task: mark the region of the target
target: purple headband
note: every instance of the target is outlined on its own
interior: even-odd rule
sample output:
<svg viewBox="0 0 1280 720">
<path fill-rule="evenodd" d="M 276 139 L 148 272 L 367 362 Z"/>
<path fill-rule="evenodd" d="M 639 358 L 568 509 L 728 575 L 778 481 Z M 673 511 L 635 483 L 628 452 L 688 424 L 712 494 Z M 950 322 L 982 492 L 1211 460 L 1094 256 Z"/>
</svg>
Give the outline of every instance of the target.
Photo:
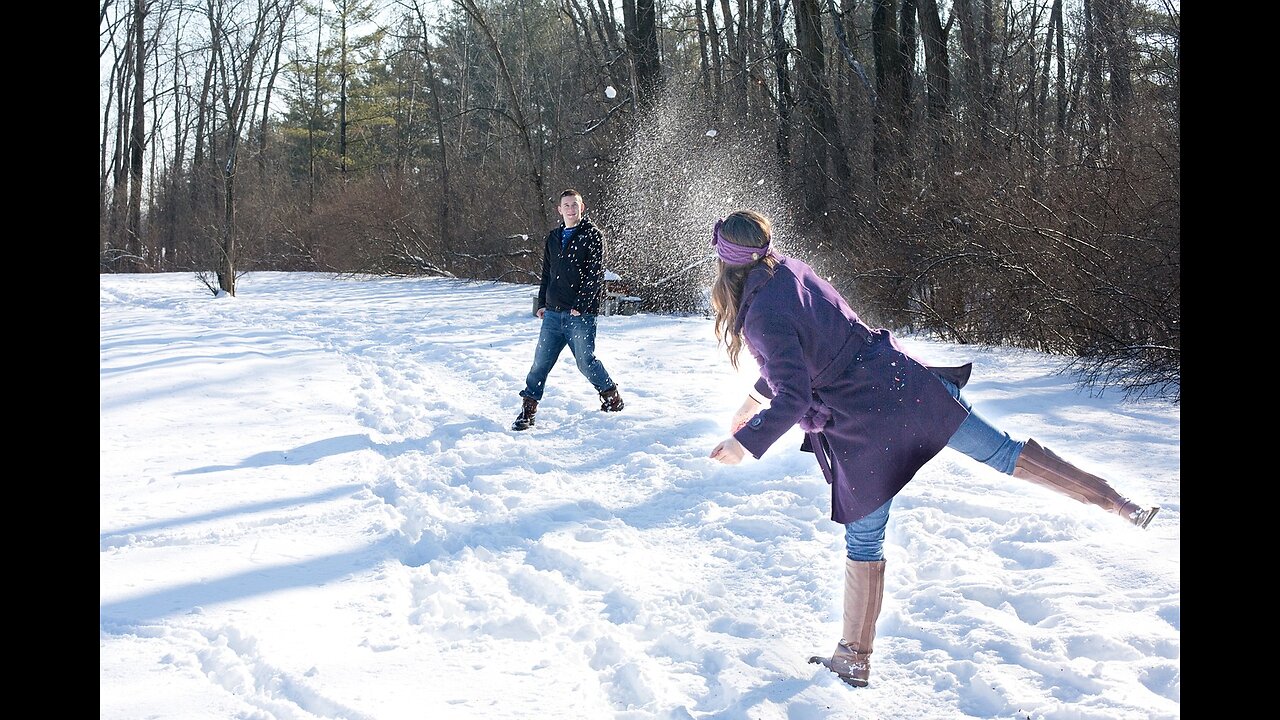
<svg viewBox="0 0 1280 720">
<path fill-rule="evenodd" d="M 724 238 L 721 233 L 721 227 L 725 221 L 723 217 L 715 223 L 711 244 L 716 250 L 717 256 L 725 263 L 737 265 L 744 265 L 758 260 L 768 254 L 770 250 L 770 243 L 766 242 L 763 247 L 751 247 L 736 244 Z"/>
</svg>

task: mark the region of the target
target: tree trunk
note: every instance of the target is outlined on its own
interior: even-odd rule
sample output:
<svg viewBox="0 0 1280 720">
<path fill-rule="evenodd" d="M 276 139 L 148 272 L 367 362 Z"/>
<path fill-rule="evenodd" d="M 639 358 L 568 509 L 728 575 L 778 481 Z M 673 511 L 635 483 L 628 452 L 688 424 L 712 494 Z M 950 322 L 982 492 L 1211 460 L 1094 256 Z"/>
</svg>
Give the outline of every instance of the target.
<svg viewBox="0 0 1280 720">
<path fill-rule="evenodd" d="M 271 100 L 275 83 L 281 67 L 280 60 L 282 50 L 284 46 L 285 33 L 288 21 L 292 15 L 297 0 L 286 0 L 287 4 L 279 9 L 277 19 L 279 24 L 274 42 L 275 48 L 261 108 L 262 114 L 258 135 L 258 156 L 259 170 L 265 179 L 267 150 L 269 136 L 268 129 L 271 110 Z"/>
<path fill-rule="evenodd" d="M 792 130 L 791 114 L 794 101 L 789 76 L 787 61 L 789 54 L 789 46 L 786 36 L 783 18 L 779 0 L 769 0 L 771 19 L 772 53 L 774 61 L 774 68 L 778 86 L 776 147 L 779 160 L 783 167 L 790 166 L 790 142 Z"/>
<path fill-rule="evenodd" d="M 235 223 L 236 207 L 235 183 L 238 160 L 238 147 L 247 117 L 251 117 L 248 100 L 260 79 L 255 74 L 257 60 L 265 42 L 267 26 L 267 16 L 275 7 L 274 1 L 258 6 L 252 23 L 240 24 L 237 17 L 229 21 L 220 13 L 225 8 L 210 0 L 208 5 L 213 57 L 217 72 L 226 123 L 223 129 L 227 143 L 227 156 L 222 168 L 223 209 L 219 237 L 220 243 L 217 276 L 219 289 L 234 297 L 236 290 L 236 275 L 238 255 Z"/>
<path fill-rule="evenodd" d="M 637 110 L 643 112 L 652 107 L 659 91 L 660 79 L 656 18 L 654 0 L 623 0 L 624 36 L 633 73 L 632 92 L 635 99 Z"/>
<path fill-rule="evenodd" d="M 1133 97 L 1131 71 L 1131 0 L 1093 0 L 1097 18 L 1097 32 L 1105 51 L 1105 55 L 1108 71 L 1110 98 L 1108 117 L 1111 125 L 1109 136 L 1116 138 L 1111 146 L 1115 149 L 1126 147 L 1130 109 Z"/>
<path fill-rule="evenodd" d="M 1055 44 L 1055 34 L 1061 27 L 1061 10 L 1062 0 L 1053 0 L 1046 32 L 1046 39 L 1041 63 L 1039 96 L 1036 102 L 1035 116 L 1036 136 L 1038 145 L 1037 154 L 1042 176 L 1049 156 L 1048 150 L 1053 142 L 1048 129 L 1048 96 L 1050 84 L 1050 67 Z M 1058 94 L 1061 98 L 1064 89 L 1059 82 Z M 1059 67 L 1066 59 L 1059 55 Z"/>
<path fill-rule="evenodd" d="M 903 177 L 908 177 L 914 173 L 914 168 L 910 161 L 913 154 L 915 128 L 913 108 L 914 98 L 915 61 L 917 53 L 917 42 L 918 34 L 916 18 L 916 0 L 901 0 L 901 8 L 899 14 L 899 50 L 901 57 L 901 69 L 898 75 L 901 86 L 901 100 L 897 109 L 898 117 L 895 124 L 898 129 L 897 137 L 897 156 L 904 162 L 901 168 Z"/>
<path fill-rule="evenodd" d="M 207 144 L 208 126 L 212 125 L 210 118 L 214 106 L 210 100 L 214 82 L 214 58 L 210 57 L 205 60 L 205 70 L 201 85 L 199 101 L 196 106 L 196 125 L 194 133 L 194 144 L 191 167 L 191 179 L 190 190 L 192 208 L 201 209 L 207 198 L 203 190 L 210 177 L 207 166 Z"/>
<path fill-rule="evenodd" d="M 339 143 L 340 173 L 345 184 L 348 169 L 347 154 L 348 124 L 347 118 L 348 84 L 349 74 L 348 59 L 348 23 L 347 2 L 342 2 L 342 10 L 339 15 L 340 31 L 339 86 Z"/>
<path fill-rule="evenodd" d="M 878 181 L 883 181 L 889 176 L 898 176 L 902 159 L 899 151 L 901 139 L 906 129 L 901 125 L 907 110 L 903 89 L 907 84 L 896 18 L 896 0 L 873 0 L 872 25 L 873 52 L 876 62 L 877 111 L 874 117 L 875 135 L 873 167 Z"/>
<path fill-rule="evenodd" d="M 698 33 L 699 52 L 700 58 L 699 79 L 705 96 L 709 101 L 712 97 L 712 86 L 711 82 L 707 34 L 707 27 L 702 4 L 703 0 L 694 0 L 694 12 Z"/>
<path fill-rule="evenodd" d="M 798 105 L 805 120 L 805 139 L 800 169 L 805 181 L 805 203 L 808 210 L 814 213 L 820 212 L 827 207 L 829 175 L 833 173 L 838 183 L 842 184 L 848 177 L 848 167 L 829 93 L 825 84 L 825 54 L 822 36 L 821 15 L 817 0 L 799 0 L 795 3 L 797 48 L 800 54 L 796 61 Z"/>
<path fill-rule="evenodd" d="M 970 136 L 977 139 L 983 155 L 988 152 L 990 141 L 990 134 L 984 123 L 982 71 L 978 43 L 979 33 L 977 20 L 971 0 L 954 0 L 953 12 L 959 23 L 961 54 L 961 79 L 963 86 L 962 94 L 967 108 L 964 117 Z"/>
<path fill-rule="evenodd" d="M 982 12 L 980 29 L 978 35 L 980 59 L 980 76 L 984 132 L 991 134 L 994 126 L 1002 115 L 1002 102 L 999 96 L 999 88 L 1000 84 L 997 80 L 993 55 L 994 51 L 994 0 L 979 0 Z M 994 146 L 994 135 L 990 135 L 990 143 Z"/>
<path fill-rule="evenodd" d="M 497 63 L 505 90 L 511 103 L 511 117 L 521 136 L 525 150 L 530 189 L 534 196 L 530 201 L 528 219 L 531 228 L 539 232 L 547 225 L 546 206 L 546 195 L 537 155 L 534 149 L 528 123 L 525 117 L 522 103 L 500 47 L 480 10 L 474 0 L 454 0 L 460 4 L 475 23 L 486 39 Z"/>
<path fill-rule="evenodd" d="M 184 94 L 175 92 L 173 103 L 173 121 L 174 147 L 173 159 L 168 179 L 168 189 L 166 193 L 167 219 L 163 240 L 161 244 L 166 262 L 166 269 L 173 269 L 181 266 L 183 259 L 179 257 L 178 228 L 190 221 L 183 209 L 188 196 L 183 190 L 183 180 L 189 177 L 186 167 L 186 151 L 187 133 L 182 102 Z M 182 87 L 184 64 L 177 62 L 172 62 L 172 87 L 176 89 Z M 174 41 L 174 58 L 181 55 L 179 38 L 175 34 Z"/>
<path fill-rule="evenodd" d="M 1056 130 L 1054 142 L 1054 154 L 1056 164 L 1060 166 L 1066 163 L 1067 155 L 1068 99 L 1069 91 L 1066 74 L 1067 58 L 1065 50 L 1065 36 L 1061 0 L 1055 0 L 1055 4 L 1058 8 L 1056 19 L 1057 53 L 1058 58 L 1057 73 L 1057 103 Z"/>
<path fill-rule="evenodd" d="M 109 189 L 115 163 L 116 149 L 110 142 L 111 117 L 116 83 L 121 82 L 114 66 L 109 75 L 105 106 L 102 115 L 102 131 L 100 137 L 100 253 L 104 252 L 112 245 L 113 239 L 111 233 L 110 196 Z M 108 146 L 113 148 L 109 160 L 108 153 Z"/>
<path fill-rule="evenodd" d="M 623 24 L 623 37 L 626 50 L 627 65 L 629 70 L 629 84 L 633 103 L 639 109 L 642 92 L 639 87 L 638 69 L 636 63 L 640 53 L 636 14 L 636 0 L 622 0 Z"/>
<path fill-rule="evenodd" d="M 602 59 L 607 65 L 612 66 L 612 56 L 615 50 L 612 35 L 612 28 L 606 25 L 606 20 L 592 0 L 585 0 L 586 7 L 595 33 L 600 42 Z"/>
<path fill-rule="evenodd" d="M 575 38 L 580 32 L 582 41 L 585 42 L 585 49 L 593 64 L 603 69 L 607 67 L 601 50 L 597 48 L 593 37 L 593 33 L 603 41 L 600 26 L 590 18 L 578 0 L 566 0 L 566 13 L 575 29 Z M 588 1 L 587 6 L 590 10 L 591 16 L 595 15 L 594 6 Z"/>
<path fill-rule="evenodd" d="M 136 273 L 145 269 L 147 262 L 143 246 L 141 228 L 141 206 L 145 144 L 145 86 L 146 64 L 144 21 L 147 14 L 147 0 L 135 0 L 133 13 L 134 47 L 134 64 L 132 125 L 130 137 L 129 176 L 130 183 L 127 216 L 127 246 L 133 259 L 133 268 Z"/>
<path fill-rule="evenodd" d="M 749 40 L 745 60 L 749 69 L 753 69 L 748 80 L 748 90 L 754 89 L 755 99 L 749 102 L 749 111 L 760 112 L 751 108 L 767 108 L 772 104 L 759 69 L 765 65 L 769 58 L 767 50 L 771 43 L 766 41 L 764 26 L 767 10 L 765 0 L 747 0 L 753 4 L 747 29 Z"/>
<path fill-rule="evenodd" d="M 643 105 L 650 106 L 655 102 L 659 94 L 661 81 L 660 70 L 659 46 L 657 32 L 655 0 L 636 0 L 636 13 L 638 49 L 639 53 L 635 63 L 638 83 L 642 93 L 641 100 Z"/>
<path fill-rule="evenodd" d="M 720 42 L 720 36 L 713 8 L 714 0 L 705 0 L 704 8 L 705 12 L 708 40 L 708 50 L 710 62 L 712 91 L 711 102 L 711 117 L 718 119 L 722 117 L 724 104 L 724 78 Z"/>
<path fill-rule="evenodd" d="M 616 27 L 611 14 L 612 6 L 607 11 L 592 0 L 585 0 L 585 4 L 588 10 L 593 30 L 599 40 L 601 48 L 601 62 L 614 86 L 627 86 L 627 77 L 619 71 L 619 60 L 622 55 L 617 46 Z"/>
<path fill-rule="evenodd" d="M 927 104 L 928 117 L 931 130 L 934 160 L 940 165 L 940 172 L 950 172 L 951 125 L 950 106 L 951 83 L 950 64 L 947 46 L 950 23 L 945 27 L 941 23 L 936 0 L 919 0 L 918 11 L 925 52 Z"/>
<path fill-rule="evenodd" d="M 737 19 L 730 9 L 729 0 L 719 0 L 726 45 L 726 87 L 731 89 L 726 94 L 726 112 L 741 119 L 745 114 L 745 86 L 746 68 L 744 64 L 741 33 L 741 0 L 739 0 L 739 10 Z"/>
<path fill-rule="evenodd" d="M 841 74 L 844 81 L 840 87 L 847 96 L 841 104 L 845 108 L 849 121 L 847 132 L 852 139 L 853 145 L 851 149 L 854 158 L 866 157 L 867 139 L 875 134 L 866 132 L 867 118 L 873 118 L 878 111 L 878 98 L 874 87 L 868 77 L 862 62 L 858 58 L 857 29 L 854 23 L 855 0 L 840 0 L 840 10 L 835 9 L 835 0 L 828 0 L 829 10 L 832 16 L 833 31 L 848 70 Z M 863 188 L 862 172 L 851 172 L 848 184 L 850 200 L 856 201 Z M 856 87 L 861 87 L 865 95 L 865 111 L 863 96 L 858 93 Z"/>
<path fill-rule="evenodd" d="M 114 97 L 117 110 L 111 165 L 112 189 L 108 215 L 108 234 L 110 246 L 128 253 L 130 247 L 127 230 L 128 166 L 128 136 L 126 132 L 131 126 L 132 93 L 131 82 L 133 75 L 133 54 L 135 50 L 134 32 L 130 28 L 123 52 L 123 56 L 118 64 L 119 72 L 115 74 L 119 79 Z"/>
<path fill-rule="evenodd" d="M 323 14 L 323 3 L 319 3 L 317 11 L 315 58 L 313 73 L 312 101 L 309 110 L 307 130 L 308 184 L 307 213 L 314 213 L 317 179 L 317 171 L 316 160 L 318 153 L 316 134 L 318 121 L 321 111 L 321 70 L 323 51 L 323 33 L 324 27 Z"/>
<path fill-rule="evenodd" d="M 1086 120 L 1085 162 L 1090 165 L 1096 164 L 1100 159 L 1103 111 L 1102 94 L 1102 59 L 1101 44 L 1097 38 L 1096 21 L 1098 0 L 1084 0 L 1084 61 L 1086 76 L 1085 88 Z"/>
<path fill-rule="evenodd" d="M 440 166 L 440 180 L 439 201 L 437 209 L 437 220 L 439 227 L 441 246 L 447 250 L 453 250 L 453 238 L 450 214 L 450 202 L 452 194 L 444 126 L 444 113 L 441 103 L 442 89 L 431 57 L 430 30 L 426 16 L 421 6 L 415 3 L 414 9 L 422 34 L 420 41 L 428 82 L 432 97 L 438 150 L 437 159 Z"/>
<path fill-rule="evenodd" d="M 596 0 L 597 4 L 596 9 L 593 13 L 593 17 L 598 13 L 604 39 L 604 45 L 607 50 L 608 61 L 611 76 L 616 80 L 619 76 L 616 70 L 617 61 L 623 56 L 623 52 L 618 45 L 618 33 L 616 20 L 614 16 L 614 6 L 611 1 L 601 0 Z M 591 5 L 592 0 L 586 0 L 587 4 Z"/>
</svg>

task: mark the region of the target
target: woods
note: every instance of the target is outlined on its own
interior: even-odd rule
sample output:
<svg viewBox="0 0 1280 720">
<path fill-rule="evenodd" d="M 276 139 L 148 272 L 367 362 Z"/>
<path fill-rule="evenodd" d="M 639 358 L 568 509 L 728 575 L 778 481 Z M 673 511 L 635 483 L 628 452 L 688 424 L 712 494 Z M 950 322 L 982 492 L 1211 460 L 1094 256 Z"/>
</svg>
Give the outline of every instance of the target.
<svg viewBox="0 0 1280 720">
<path fill-rule="evenodd" d="M 1180 16 L 1173 0 L 398 0 L 135 0 L 100 4 L 100 272 L 193 272 L 214 291 L 236 294 L 235 277 L 252 270 L 298 270 L 534 282 L 538 240 L 555 220 L 551 208 L 565 186 L 583 190 L 589 214 L 606 231 L 612 263 L 651 312 L 697 312 L 709 276 L 707 236 L 715 218 L 743 205 L 778 217 L 783 247 L 818 266 L 872 323 L 958 342 L 1006 345 L 1062 354 L 1098 389 L 1180 398 Z"/>
</svg>

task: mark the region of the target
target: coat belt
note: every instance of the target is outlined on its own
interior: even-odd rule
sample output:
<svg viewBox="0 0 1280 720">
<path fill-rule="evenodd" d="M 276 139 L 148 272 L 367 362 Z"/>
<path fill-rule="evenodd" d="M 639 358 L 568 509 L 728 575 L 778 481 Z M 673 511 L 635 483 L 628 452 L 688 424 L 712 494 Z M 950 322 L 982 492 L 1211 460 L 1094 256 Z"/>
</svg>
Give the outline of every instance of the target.
<svg viewBox="0 0 1280 720">
<path fill-rule="evenodd" d="M 811 380 L 811 387 L 815 389 L 827 386 L 833 382 L 852 364 L 860 362 L 866 357 L 870 356 L 879 345 L 883 336 L 872 333 L 868 333 L 859 325 L 850 323 L 851 332 L 826 367 L 813 376 Z"/>
</svg>

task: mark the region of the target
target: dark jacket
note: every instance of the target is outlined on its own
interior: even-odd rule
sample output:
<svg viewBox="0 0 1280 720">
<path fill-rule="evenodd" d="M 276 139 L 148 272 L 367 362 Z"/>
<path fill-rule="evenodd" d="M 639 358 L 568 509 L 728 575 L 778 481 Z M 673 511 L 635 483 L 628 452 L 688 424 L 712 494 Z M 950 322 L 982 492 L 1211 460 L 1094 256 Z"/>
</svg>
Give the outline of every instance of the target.
<svg viewBox="0 0 1280 720">
<path fill-rule="evenodd" d="M 561 242 L 563 223 L 549 231 L 544 244 L 541 282 L 538 297 L 538 307 L 562 312 L 576 309 L 583 314 L 598 314 L 604 291 L 604 239 L 600 230 L 584 217 L 574 229 L 563 249 Z"/>
<path fill-rule="evenodd" d="M 935 371 L 964 386 L 970 367 L 930 369 L 905 352 L 887 329 L 872 329 L 862 322 L 836 290 L 802 261 L 779 256 L 781 264 L 772 275 L 763 264 L 752 271 L 746 281 L 738 317 L 747 347 L 759 364 L 761 375 L 755 388 L 772 402 L 734 435 L 756 459 L 797 423 L 806 431 L 805 449 L 813 450 L 832 490 L 832 519 L 842 524 L 857 521 L 897 494 L 923 465 L 943 448 L 968 414 L 939 381 Z"/>
</svg>

